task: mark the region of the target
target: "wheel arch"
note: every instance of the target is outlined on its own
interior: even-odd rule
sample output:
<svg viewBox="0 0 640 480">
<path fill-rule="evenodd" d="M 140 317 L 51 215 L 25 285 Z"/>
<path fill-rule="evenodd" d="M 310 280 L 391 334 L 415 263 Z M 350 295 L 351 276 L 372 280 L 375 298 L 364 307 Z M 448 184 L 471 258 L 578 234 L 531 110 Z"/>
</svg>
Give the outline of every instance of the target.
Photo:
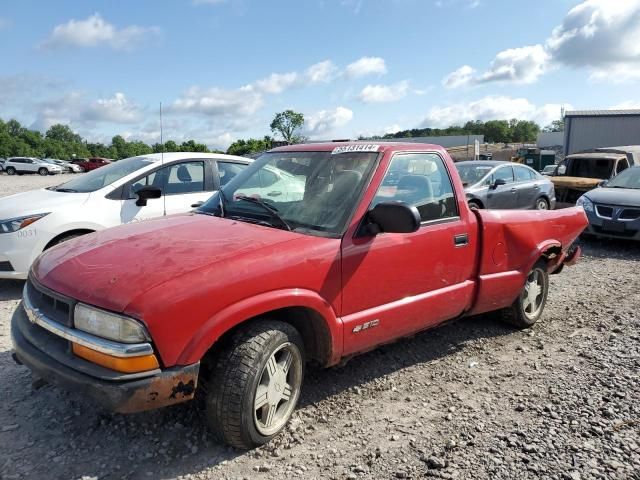
<svg viewBox="0 0 640 480">
<path fill-rule="evenodd" d="M 50 248 L 54 245 L 61 239 L 68 236 L 73 235 L 83 235 L 95 232 L 95 229 L 83 228 L 76 228 L 74 229 L 68 230 L 55 236 L 47 243 L 43 249 L 44 251 Z"/>
<path fill-rule="evenodd" d="M 342 329 L 341 324 L 330 305 L 315 293 L 293 289 L 289 291 L 271 292 L 247 299 L 226 308 L 212 316 L 196 333 L 178 357 L 177 364 L 190 364 L 203 359 L 213 354 L 239 329 L 259 319 L 279 320 L 289 324 L 298 330 L 304 341 L 307 359 L 322 366 L 329 366 L 338 363 L 342 352 Z"/>
</svg>

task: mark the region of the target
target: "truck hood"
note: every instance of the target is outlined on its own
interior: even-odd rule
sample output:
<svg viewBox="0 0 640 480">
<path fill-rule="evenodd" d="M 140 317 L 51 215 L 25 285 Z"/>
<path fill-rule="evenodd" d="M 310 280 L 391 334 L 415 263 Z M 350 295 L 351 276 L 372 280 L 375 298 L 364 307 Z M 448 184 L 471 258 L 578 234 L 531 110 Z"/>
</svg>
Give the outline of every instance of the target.
<svg viewBox="0 0 640 480">
<path fill-rule="evenodd" d="M 187 214 L 152 220 L 116 227 L 74 239 L 48 250 L 37 259 L 33 266 L 31 275 L 44 286 L 75 299 L 113 311 L 122 312 L 133 299 L 151 289 L 177 277 L 202 268 L 208 268 L 217 263 L 237 258 L 248 252 L 255 252 L 278 244 L 304 239 L 305 235 L 278 229 L 198 214 Z"/>
<path fill-rule="evenodd" d="M 80 193 L 58 192 L 51 190 L 41 189 L 16 194 L 0 198 L 0 219 L 4 219 L 13 218 L 38 213 L 45 213 L 55 211 L 56 209 L 70 205 L 80 205 L 87 201 L 90 195 L 89 193 Z"/>
<path fill-rule="evenodd" d="M 588 190 L 592 189 L 597 187 L 599 183 L 603 181 L 603 179 L 593 178 L 578 177 L 564 176 L 553 176 L 549 178 L 553 183 L 555 187 L 560 187 L 581 189 Z"/>
<path fill-rule="evenodd" d="M 589 192 L 587 196 L 592 202 L 601 204 L 625 206 L 638 207 L 640 206 L 640 189 L 610 188 L 597 188 Z"/>
</svg>

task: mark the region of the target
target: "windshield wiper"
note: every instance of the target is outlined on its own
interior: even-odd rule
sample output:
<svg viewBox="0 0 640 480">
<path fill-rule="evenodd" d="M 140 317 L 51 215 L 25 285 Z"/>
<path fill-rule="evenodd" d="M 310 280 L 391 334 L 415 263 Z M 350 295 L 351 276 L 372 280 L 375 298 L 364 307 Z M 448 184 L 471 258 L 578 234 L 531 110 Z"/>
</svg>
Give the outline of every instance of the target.
<svg viewBox="0 0 640 480">
<path fill-rule="evenodd" d="M 283 219 L 276 208 L 265 201 L 254 197 L 241 196 L 237 196 L 235 200 L 242 200 L 262 206 L 266 210 L 270 213 L 272 217 L 277 219 L 288 231 L 292 230 L 291 226 Z"/>
</svg>

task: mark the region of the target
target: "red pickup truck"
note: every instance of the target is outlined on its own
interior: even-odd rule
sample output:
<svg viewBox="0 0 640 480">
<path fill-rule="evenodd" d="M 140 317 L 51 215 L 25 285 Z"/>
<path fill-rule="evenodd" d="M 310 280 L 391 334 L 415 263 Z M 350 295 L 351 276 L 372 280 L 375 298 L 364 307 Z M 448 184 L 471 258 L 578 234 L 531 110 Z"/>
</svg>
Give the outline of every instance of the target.
<svg viewBox="0 0 640 480">
<path fill-rule="evenodd" d="M 492 311 L 518 328 L 528 328 L 542 316 L 549 287 L 549 275 L 578 260 L 580 251 L 571 245 L 588 223 L 581 207 L 555 211 L 502 211 L 470 210 L 453 162 L 442 147 L 417 144 L 320 143 L 282 147 L 262 155 L 195 212 L 113 228 L 68 241 L 45 252 L 34 264 L 11 325 L 16 359 L 46 381 L 79 391 L 117 412 L 137 412 L 202 397 L 211 429 L 226 443 L 246 449 L 267 442 L 285 426 L 299 398 L 306 362 L 329 367 L 348 357 L 457 318 Z"/>
</svg>

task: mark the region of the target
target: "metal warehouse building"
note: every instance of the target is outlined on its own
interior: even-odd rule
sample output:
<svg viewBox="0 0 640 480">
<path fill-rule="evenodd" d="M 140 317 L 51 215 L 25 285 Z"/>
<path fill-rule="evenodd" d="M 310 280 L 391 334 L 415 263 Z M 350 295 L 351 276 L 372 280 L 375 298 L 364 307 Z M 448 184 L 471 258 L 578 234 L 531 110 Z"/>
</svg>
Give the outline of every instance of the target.
<svg viewBox="0 0 640 480">
<path fill-rule="evenodd" d="M 640 110 L 601 110 L 597 111 L 570 111 L 565 113 L 565 133 L 564 150 L 566 155 L 590 149 L 623 145 L 640 145 Z"/>
</svg>

